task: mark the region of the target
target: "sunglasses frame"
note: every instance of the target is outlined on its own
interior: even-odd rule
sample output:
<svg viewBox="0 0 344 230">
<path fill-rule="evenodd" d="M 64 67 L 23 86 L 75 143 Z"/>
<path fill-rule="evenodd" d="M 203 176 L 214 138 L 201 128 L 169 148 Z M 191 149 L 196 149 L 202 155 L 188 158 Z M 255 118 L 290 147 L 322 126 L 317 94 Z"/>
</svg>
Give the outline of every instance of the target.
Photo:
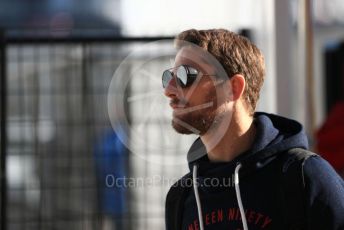
<svg viewBox="0 0 344 230">
<path fill-rule="evenodd" d="M 162 75 L 162 84 L 163 88 L 166 88 L 170 82 L 175 76 L 176 79 L 176 83 L 182 88 L 186 88 L 192 85 L 192 84 L 196 79 L 201 72 L 196 69 L 196 68 L 185 65 L 181 65 L 176 67 L 165 70 Z M 216 76 L 214 75 L 206 74 L 202 74 L 203 77 L 205 75 L 210 76 Z M 177 77 L 179 76 L 177 75 L 182 75 L 180 74 L 186 74 L 186 77 L 182 76 Z M 173 72 L 174 69 L 177 69 L 176 73 Z M 181 71 L 184 71 L 184 73 L 181 73 Z M 170 79 L 165 79 L 165 78 L 169 78 Z"/>
</svg>

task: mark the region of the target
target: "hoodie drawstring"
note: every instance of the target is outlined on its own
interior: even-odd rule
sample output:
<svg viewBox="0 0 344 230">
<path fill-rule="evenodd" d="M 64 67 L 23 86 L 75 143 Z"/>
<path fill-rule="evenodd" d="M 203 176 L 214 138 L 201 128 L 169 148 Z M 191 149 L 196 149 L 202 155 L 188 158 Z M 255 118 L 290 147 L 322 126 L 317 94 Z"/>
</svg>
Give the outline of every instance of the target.
<svg viewBox="0 0 344 230">
<path fill-rule="evenodd" d="M 247 222 L 243 206 L 240 192 L 239 181 L 239 171 L 242 166 L 240 163 L 236 166 L 235 171 L 235 187 L 236 195 L 240 212 L 244 230 L 248 230 Z M 202 211 L 200 199 L 198 190 L 197 175 L 197 165 L 193 165 L 193 186 L 196 202 L 198 213 L 199 222 L 200 230 L 204 230 L 204 227 L 202 215 Z"/>
<path fill-rule="evenodd" d="M 193 168 L 193 187 L 195 195 L 196 201 L 196 202 L 198 213 L 199 220 L 200 230 L 204 230 L 204 227 L 202 215 L 202 211 L 200 199 L 198 190 L 197 175 L 197 165 L 194 165 Z"/>
<path fill-rule="evenodd" d="M 248 230 L 247 222 L 243 206 L 240 192 L 239 181 L 239 171 L 242 166 L 240 163 L 236 166 L 235 171 L 235 178 L 234 176 L 235 182 L 235 187 L 236 195 L 240 212 L 243 225 L 244 230 Z"/>
</svg>

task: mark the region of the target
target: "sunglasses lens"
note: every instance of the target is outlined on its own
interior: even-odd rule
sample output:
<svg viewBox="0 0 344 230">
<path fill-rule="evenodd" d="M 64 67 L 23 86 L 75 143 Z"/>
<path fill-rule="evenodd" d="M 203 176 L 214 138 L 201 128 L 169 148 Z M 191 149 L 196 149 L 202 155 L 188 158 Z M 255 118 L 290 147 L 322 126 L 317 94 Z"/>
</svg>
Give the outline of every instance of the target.
<svg viewBox="0 0 344 230">
<path fill-rule="evenodd" d="M 163 73 L 162 78 L 162 82 L 163 88 L 166 88 L 169 83 L 173 77 L 172 73 L 168 70 L 165 70 Z"/>
<path fill-rule="evenodd" d="M 183 88 L 187 87 L 192 84 L 197 77 L 198 73 L 198 72 L 196 69 L 182 65 L 177 68 L 176 77 L 176 82 L 179 86 Z M 163 88 L 166 88 L 174 76 L 174 75 L 170 70 L 166 70 L 163 72 L 162 79 Z"/>
<path fill-rule="evenodd" d="M 188 74 L 186 68 L 184 66 L 180 66 L 177 70 L 177 76 L 178 80 L 182 85 L 180 86 L 185 87 L 187 84 L 188 78 Z"/>
</svg>

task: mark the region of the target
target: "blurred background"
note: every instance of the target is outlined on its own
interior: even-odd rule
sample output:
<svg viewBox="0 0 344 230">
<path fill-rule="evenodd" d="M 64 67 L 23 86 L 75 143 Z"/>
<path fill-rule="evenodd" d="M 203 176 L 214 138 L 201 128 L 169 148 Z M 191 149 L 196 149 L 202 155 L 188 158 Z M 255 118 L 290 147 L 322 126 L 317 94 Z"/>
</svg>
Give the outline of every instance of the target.
<svg viewBox="0 0 344 230">
<path fill-rule="evenodd" d="M 176 179 L 187 172 L 186 151 L 196 136 L 185 137 L 173 134 L 170 123 L 168 103 L 160 86 L 160 72 L 172 66 L 170 58 L 160 56 L 176 34 L 187 29 L 225 28 L 247 36 L 263 51 L 266 60 L 267 74 L 258 109 L 296 119 L 305 125 L 312 149 L 323 155 L 344 176 L 344 124 L 342 120 L 344 113 L 343 99 L 344 77 L 344 2 L 340 0 L 293 0 L 285 1 L 263 0 L 219 0 L 215 1 L 199 0 L 100 0 L 71 1 L 67 0 L 0 0 L 0 40 L 1 150 L 0 154 L 1 178 L 1 230 L 48 229 L 164 229 L 164 201 L 168 189 Z M 110 84 L 122 92 L 118 96 L 124 102 L 108 113 L 108 97 Z M 120 74 L 128 74 L 129 80 L 117 81 Z M 115 72 L 121 64 L 125 71 Z M 148 42 L 154 45 L 142 50 Z M 142 67 L 140 73 L 135 69 L 138 65 Z M 143 66 L 148 73 L 142 71 Z"/>
</svg>

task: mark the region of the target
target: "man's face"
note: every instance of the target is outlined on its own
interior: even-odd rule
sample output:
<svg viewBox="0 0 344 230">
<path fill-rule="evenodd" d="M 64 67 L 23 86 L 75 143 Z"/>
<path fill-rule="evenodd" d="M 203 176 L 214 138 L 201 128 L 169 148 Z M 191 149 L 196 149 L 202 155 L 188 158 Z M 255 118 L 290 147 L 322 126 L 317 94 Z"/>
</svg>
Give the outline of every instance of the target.
<svg viewBox="0 0 344 230">
<path fill-rule="evenodd" d="M 175 75 L 177 67 L 184 65 L 197 69 L 199 73 L 193 84 L 185 88 L 183 88 L 176 83 L 175 76 L 165 88 L 165 95 L 170 98 L 170 105 L 173 111 L 172 127 L 178 132 L 184 134 L 189 134 L 194 133 L 199 135 L 203 135 L 211 128 L 216 127 L 223 117 L 226 111 L 226 107 L 225 105 L 228 98 L 222 87 L 218 86 L 222 83 L 216 78 L 217 72 L 213 66 L 208 63 L 201 53 L 189 47 L 187 48 L 182 48 L 176 55 L 173 71 Z"/>
</svg>

